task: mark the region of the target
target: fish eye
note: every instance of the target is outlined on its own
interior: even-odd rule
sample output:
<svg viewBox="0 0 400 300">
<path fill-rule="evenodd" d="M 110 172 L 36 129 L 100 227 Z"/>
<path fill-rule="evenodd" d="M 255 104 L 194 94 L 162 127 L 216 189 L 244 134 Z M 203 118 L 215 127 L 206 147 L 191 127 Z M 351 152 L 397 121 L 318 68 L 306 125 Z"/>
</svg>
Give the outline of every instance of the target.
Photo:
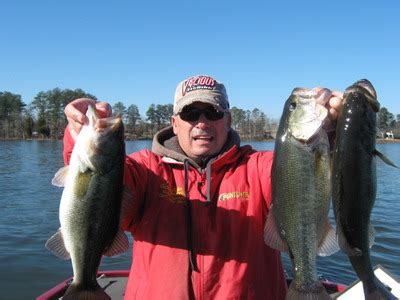
<svg viewBox="0 0 400 300">
<path fill-rule="evenodd" d="M 291 111 L 295 110 L 295 109 L 297 105 L 297 103 L 293 101 L 291 101 L 289 105 L 289 110 Z"/>
</svg>

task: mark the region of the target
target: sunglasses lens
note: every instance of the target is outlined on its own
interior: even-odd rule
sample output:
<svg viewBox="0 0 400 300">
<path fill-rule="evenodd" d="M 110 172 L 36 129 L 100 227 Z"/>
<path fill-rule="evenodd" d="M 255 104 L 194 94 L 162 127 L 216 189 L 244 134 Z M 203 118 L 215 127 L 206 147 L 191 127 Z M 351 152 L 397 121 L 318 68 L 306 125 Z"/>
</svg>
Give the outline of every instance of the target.
<svg viewBox="0 0 400 300">
<path fill-rule="evenodd" d="M 224 115 L 224 112 L 220 112 L 212 108 L 213 109 L 207 110 L 205 110 L 204 113 L 207 119 L 213 121 L 221 119 Z"/>
<path fill-rule="evenodd" d="M 202 110 L 195 108 L 190 108 L 182 111 L 179 115 L 182 120 L 191 122 L 196 121 L 199 119 L 201 114 L 204 114 L 207 119 L 213 121 L 215 121 L 223 118 L 224 114 L 224 112 L 220 112 L 213 108 L 214 107 L 210 107 L 203 110 Z"/>
<path fill-rule="evenodd" d="M 198 120 L 202 112 L 199 110 L 192 109 L 192 110 L 183 111 L 179 114 L 182 120 L 191 122 L 196 121 Z"/>
</svg>

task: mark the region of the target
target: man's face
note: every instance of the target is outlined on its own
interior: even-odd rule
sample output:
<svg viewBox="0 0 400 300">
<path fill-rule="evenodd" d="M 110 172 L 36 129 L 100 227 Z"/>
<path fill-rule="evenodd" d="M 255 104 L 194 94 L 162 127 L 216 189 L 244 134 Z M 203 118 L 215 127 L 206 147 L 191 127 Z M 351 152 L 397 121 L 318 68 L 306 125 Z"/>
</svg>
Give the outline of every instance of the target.
<svg viewBox="0 0 400 300">
<path fill-rule="evenodd" d="M 179 144 L 188 157 L 194 158 L 198 158 L 212 156 L 220 152 L 226 141 L 231 124 L 231 117 L 230 113 L 225 113 L 221 119 L 217 120 L 211 120 L 207 119 L 205 114 L 201 113 L 199 119 L 192 121 L 186 121 L 181 118 L 186 118 L 181 114 L 176 116 L 172 116 L 172 124 L 174 133 L 178 138 Z M 186 107 L 181 111 L 186 113 L 195 110 L 215 110 L 212 106 L 208 104 L 199 102 L 196 102 Z"/>
</svg>

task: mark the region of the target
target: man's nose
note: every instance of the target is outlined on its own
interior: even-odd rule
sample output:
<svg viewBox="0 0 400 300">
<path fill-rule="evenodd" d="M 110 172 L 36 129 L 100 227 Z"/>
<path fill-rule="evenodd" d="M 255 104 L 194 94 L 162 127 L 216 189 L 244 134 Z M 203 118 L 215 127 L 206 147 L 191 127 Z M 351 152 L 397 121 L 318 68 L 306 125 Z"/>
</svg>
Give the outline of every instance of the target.
<svg viewBox="0 0 400 300">
<path fill-rule="evenodd" d="M 196 123 L 196 127 L 201 128 L 203 128 L 208 127 L 209 123 L 209 120 L 205 117 L 204 113 L 201 113 L 199 117 L 199 118 Z"/>
</svg>

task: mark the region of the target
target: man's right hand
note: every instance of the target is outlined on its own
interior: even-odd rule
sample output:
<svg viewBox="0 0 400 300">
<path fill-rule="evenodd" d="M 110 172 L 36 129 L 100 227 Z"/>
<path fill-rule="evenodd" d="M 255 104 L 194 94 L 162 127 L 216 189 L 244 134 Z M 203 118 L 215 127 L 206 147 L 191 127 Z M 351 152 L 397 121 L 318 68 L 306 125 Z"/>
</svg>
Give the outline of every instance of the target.
<svg viewBox="0 0 400 300">
<path fill-rule="evenodd" d="M 111 106 L 106 102 L 96 102 L 95 100 L 88 98 L 80 98 L 75 100 L 74 100 L 67 105 L 64 110 L 66 116 L 68 121 L 68 128 L 70 132 L 73 139 L 76 140 L 76 138 L 82 128 L 83 124 L 88 121 L 86 116 L 86 112 L 90 104 L 95 105 L 96 111 L 99 116 L 99 118 L 103 118 L 110 117 L 112 113 Z"/>
</svg>

